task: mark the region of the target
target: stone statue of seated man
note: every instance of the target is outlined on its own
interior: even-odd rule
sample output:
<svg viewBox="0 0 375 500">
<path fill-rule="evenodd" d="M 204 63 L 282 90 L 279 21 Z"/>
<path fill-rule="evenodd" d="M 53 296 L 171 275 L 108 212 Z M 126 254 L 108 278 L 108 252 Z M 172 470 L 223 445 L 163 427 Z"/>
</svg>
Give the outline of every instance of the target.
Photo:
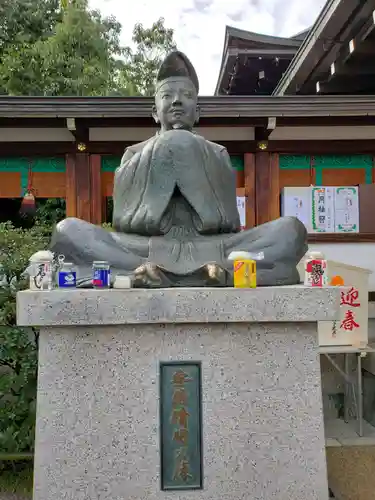
<svg viewBox="0 0 375 500">
<path fill-rule="evenodd" d="M 78 286 L 90 286 L 92 261 L 109 261 L 112 277 L 118 274 L 130 276 L 135 287 L 210 286 L 233 286 L 232 262 L 228 261 L 228 254 L 233 251 L 264 252 L 264 259 L 258 263 L 257 278 L 259 286 L 296 284 L 300 281 L 296 266 L 307 251 L 307 235 L 305 227 L 298 219 L 290 217 L 281 218 L 250 230 L 241 231 L 236 199 L 235 177 L 227 151 L 223 146 L 209 141 L 192 131 L 199 116 L 197 101 L 199 87 L 197 75 L 189 59 L 178 50 L 167 56 L 158 73 L 153 117 L 160 126 L 160 132 L 150 139 L 126 149 L 114 179 L 114 193 L 113 232 L 75 218 L 68 218 L 57 225 L 53 235 L 50 249 L 76 265 Z"/>
</svg>

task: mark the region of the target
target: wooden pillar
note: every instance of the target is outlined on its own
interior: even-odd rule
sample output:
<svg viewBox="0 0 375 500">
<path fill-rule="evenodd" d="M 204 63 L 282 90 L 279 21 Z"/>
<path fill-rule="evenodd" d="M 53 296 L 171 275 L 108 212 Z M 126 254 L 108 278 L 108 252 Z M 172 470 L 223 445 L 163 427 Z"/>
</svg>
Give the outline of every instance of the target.
<svg viewBox="0 0 375 500">
<path fill-rule="evenodd" d="M 255 153 L 255 180 L 256 202 L 256 225 L 262 224 L 280 217 L 280 200 L 279 177 L 279 159 L 278 154 L 264 151 L 259 151 Z"/>
<path fill-rule="evenodd" d="M 91 222 L 90 192 L 90 170 L 89 155 L 86 153 L 76 153 L 75 158 L 76 191 L 77 205 L 77 217 L 81 219 L 86 221 Z"/>
<path fill-rule="evenodd" d="M 90 168 L 91 180 L 90 191 L 91 213 L 91 222 L 94 224 L 102 224 L 103 220 L 103 211 L 101 183 L 101 155 L 97 154 L 91 154 L 90 157 Z"/>
<path fill-rule="evenodd" d="M 75 154 L 67 154 L 66 157 L 66 192 L 65 196 L 66 202 L 66 217 L 77 217 L 77 204 L 76 187 L 76 183 Z"/>
<path fill-rule="evenodd" d="M 270 220 L 273 220 L 279 218 L 281 214 L 280 194 L 280 179 L 279 156 L 277 153 L 271 153 L 270 156 Z"/>
<path fill-rule="evenodd" d="M 102 213 L 101 211 L 102 217 L 102 222 L 113 222 L 107 220 L 108 215 L 107 208 L 107 198 L 106 196 L 102 196 L 102 202 L 101 200 L 102 208 Z"/>
<path fill-rule="evenodd" d="M 246 230 L 254 227 L 256 223 L 256 203 L 255 196 L 256 198 L 255 187 L 255 155 L 252 153 L 246 153 L 244 156 L 244 185 L 246 209 Z"/>
<path fill-rule="evenodd" d="M 236 187 L 239 188 L 244 188 L 244 170 L 237 170 L 236 173 Z"/>
<path fill-rule="evenodd" d="M 90 155 L 87 153 L 76 153 L 67 155 L 66 160 L 66 207 L 67 217 L 76 217 L 95 224 L 100 224 L 102 220 L 101 180 L 101 160 L 100 155 Z"/>
</svg>

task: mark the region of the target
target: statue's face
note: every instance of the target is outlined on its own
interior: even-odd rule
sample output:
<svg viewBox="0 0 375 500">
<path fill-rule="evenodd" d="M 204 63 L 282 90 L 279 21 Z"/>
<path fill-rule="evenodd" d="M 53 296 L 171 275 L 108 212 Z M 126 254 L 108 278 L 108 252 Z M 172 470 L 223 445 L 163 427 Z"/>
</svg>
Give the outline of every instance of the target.
<svg viewBox="0 0 375 500">
<path fill-rule="evenodd" d="M 157 90 L 155 98 L 155 105 L 153 111 L 154 120 L 161 125 L 162 130 L 180 129 L 191 130 L 199 117 L 199 109 L 197 105 L 197 92 L 191 80 L 187 78 L 176 78 L 167 79 L 161 83 Z"/>
</svg>

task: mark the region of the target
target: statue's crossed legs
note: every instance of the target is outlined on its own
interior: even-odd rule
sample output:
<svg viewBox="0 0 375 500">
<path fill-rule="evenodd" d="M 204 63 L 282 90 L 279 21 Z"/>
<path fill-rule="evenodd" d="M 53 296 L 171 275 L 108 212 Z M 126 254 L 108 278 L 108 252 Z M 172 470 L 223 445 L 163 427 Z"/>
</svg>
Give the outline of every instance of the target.
<svg viewBox="0 0 375 500">
<path fill-rule="evenodd" d="M 232 264 L 227 259 L 231 251 L 264 252 L 265 259 L 257 264 L 257 281 L 260 286 L 289 285 L 299 283 L 299 276 L 296 267 L 307 251 L 306 238 L 306 230 L 302 223 L 293 217 L 285 217 L 239 233 L 208 236 L 206 242 L 212 241 L 212 247 L 217 249 L 217 244 L 220 239 L 221 257 L 215 261 L 208 261 L 196 270 L 182 274 L 171 273 L 150 259 L 150 238 L 144 236 L 114 233 L 75 218 L 67 219 L 57 226 L 52 238 L 51 250 L 59 254 L 64 254 L 66 261 L 72 261 L 77 267 L 77 286 L 91 286 L 91 263 L 95 260 L 105 260 L 109 262 L 113 275 L 124 274 L 131 276 L 134 287 L 233 286 Z"/>
</svg>

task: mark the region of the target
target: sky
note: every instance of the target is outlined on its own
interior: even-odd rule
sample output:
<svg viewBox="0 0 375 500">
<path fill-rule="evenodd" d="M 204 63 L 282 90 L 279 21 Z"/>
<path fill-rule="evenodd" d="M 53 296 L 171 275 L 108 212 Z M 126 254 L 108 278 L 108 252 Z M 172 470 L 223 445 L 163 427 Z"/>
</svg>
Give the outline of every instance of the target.
<svg viewBox="0 0 375 500">
<path fill-rule="evenodd" d="M 201 95 L 213 95 L 219 72 L 223 48 L 226 25 L 263 34 L 288 37 L 298 33 L 313 24 L 316 19 L 326 0 L 90 0 L 91 8 L 100 9 L 104 15 L 114 15 L 121 23 L 123 27 L 122 36 L 123 45 L 131 45 L 131 37 L 134 24 L 141 22 L 145 27 L 149 27 L 160 17 L 164 17 L 166 27 L 174 29 L 174 36 L 178 49 L 186 53 L 194 65 L 199 77 Z"/>
</svg>

